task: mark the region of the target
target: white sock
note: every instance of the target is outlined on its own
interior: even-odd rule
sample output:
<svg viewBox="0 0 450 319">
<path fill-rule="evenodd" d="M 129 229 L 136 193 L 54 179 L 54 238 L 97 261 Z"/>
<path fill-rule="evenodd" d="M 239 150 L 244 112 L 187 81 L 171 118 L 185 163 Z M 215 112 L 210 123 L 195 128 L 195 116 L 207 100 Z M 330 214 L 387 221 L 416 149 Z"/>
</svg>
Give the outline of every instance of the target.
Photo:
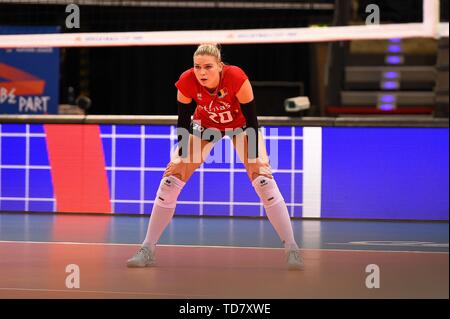
<svg viewBox="0 0 450 319">
<path fill-rule="evenodd" d="M 298 249 L 298 245 L 295 241 L 293 230 L 290 218 L 287 207 L 284 200 L 280 200 L 277 204 L 272 205 L 269 207 L 265 207 L 266 213 L 269 220 L 275 229 L 278 235 L 284 244 L 285 250 Z"/>
<path fill-rule="evenodd" d="M 299 249 L 295 241 L 291 222 L 288 210 L 286 204 L 275 180 L 261 175 L 256 178 L 251 182 L 256 192 L 262 201 L 266 211 L 268 218 L 284 245 L 286 250 Z"/>
<path fill-rule="evenodd" d="M 148 226 L 146 237 L 144 240 L 143 244 L 151 249 L 154 249 L 161 235 L 173 217 L 175 211 L 177 198 L 185 183 L 176 177 L 174 176 L 169 176 L 162 179 L 156 196 Z"/>
<path fill-rule="evenodd" d="M 144 240 L 143 244 L 151 249 L 154 249 L 160 237 L 167 226 L 170 222 L 174 214 L 175 208 L 167 208 L 159 206 L 155 203 L 152 211 L 150 219 L 146 236 Z"/>
</svg>

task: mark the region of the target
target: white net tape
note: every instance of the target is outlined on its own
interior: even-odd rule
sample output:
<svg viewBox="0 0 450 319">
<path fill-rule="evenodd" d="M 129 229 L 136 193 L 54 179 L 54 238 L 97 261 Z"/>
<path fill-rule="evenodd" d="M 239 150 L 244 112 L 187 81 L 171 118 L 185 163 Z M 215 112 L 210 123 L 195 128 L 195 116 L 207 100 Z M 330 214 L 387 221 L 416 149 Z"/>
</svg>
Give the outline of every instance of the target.
<svg viewBox="0 0 450 319">
<path fill-rule="evenodd" d="M 213 43 L 232 44 L 281 43 L 320 42 L 372 39 L 409 38 L 432 38 L 449 37 L 449 23 L 439 23 L 439 0 L 423 0 L 423 23 L 388 24 L 349 26 L 325 27 L 291 28 L 267 29 L 225 30 L 181 31 L 135 32 L 93 33 L 40 34 L 24 35 L 0 35 L 0 48 L 14 48 L 21 47 L 25 48 L 46 47 L 87 47 L 110 46 L 140 46 L 163 45 L 194 45 L 208 42 Z"/>
</svg>

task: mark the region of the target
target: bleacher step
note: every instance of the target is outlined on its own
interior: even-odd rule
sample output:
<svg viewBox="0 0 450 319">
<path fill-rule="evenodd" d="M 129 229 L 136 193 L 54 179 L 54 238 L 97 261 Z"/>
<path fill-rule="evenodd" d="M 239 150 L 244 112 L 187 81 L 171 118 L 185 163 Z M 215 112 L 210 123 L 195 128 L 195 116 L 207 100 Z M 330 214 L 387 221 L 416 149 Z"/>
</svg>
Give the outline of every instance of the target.
<svg viewBox="0 0 450 319">
<path fill-rule="evenodd" d="M 398 91 L 394 92 L 382 91 L 341 91 L 341 104 L 349 106 L 359 106 L 378 105 L 383 97 L 387 97 L 393 100 L 396 105 L 401 106 L 427 106 L 434 105 L 435 101 L 435 95 L 433 91 Z"/>
</svg>

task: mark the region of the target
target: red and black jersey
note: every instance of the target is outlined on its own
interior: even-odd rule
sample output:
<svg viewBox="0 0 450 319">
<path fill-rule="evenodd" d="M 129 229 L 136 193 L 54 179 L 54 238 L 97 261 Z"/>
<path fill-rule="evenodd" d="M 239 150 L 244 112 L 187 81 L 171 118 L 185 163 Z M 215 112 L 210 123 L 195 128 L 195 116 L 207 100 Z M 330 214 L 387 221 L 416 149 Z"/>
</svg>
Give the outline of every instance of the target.
<svg viewBox="0 0 450 319">
<path fill-rule="evenodd" d="M 193 119 L 196 122 L 200 122 L 200 125 L 205 128 L 215 128 L 224 131 L 228 128 L 230 129 L 239 128 L 245 126 L 246 120 L 241 110 L 240 104 L 236 96 L 242 85 L 248 78 L 242 69 L 236 66 L 226 65 L 223 68 L 220 82 L 215 94 L 211 93 L 203 86 L 198 81 L 194 73 L 194 69 L 192 68 L 182 73 L 179 79 L 175 84 L 178 90 L 185 96 L 193 99 L 197 105 Z"/>
</svg>

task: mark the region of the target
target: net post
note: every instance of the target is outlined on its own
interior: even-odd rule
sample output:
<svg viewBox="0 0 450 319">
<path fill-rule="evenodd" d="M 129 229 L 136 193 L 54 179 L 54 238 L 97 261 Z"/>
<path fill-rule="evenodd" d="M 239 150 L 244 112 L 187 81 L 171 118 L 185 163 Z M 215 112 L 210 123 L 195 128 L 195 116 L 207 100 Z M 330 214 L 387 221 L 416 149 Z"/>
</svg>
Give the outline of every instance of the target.
<svg viewBox="0 0 450 319">
<path fill-rule="evenodd" d="M 424 31 L 431 37 L 435 38 L 439 38 L 439 34 L 440 12 L 440 0 L 423 0 L 423 19 Z"/>
</svg>

